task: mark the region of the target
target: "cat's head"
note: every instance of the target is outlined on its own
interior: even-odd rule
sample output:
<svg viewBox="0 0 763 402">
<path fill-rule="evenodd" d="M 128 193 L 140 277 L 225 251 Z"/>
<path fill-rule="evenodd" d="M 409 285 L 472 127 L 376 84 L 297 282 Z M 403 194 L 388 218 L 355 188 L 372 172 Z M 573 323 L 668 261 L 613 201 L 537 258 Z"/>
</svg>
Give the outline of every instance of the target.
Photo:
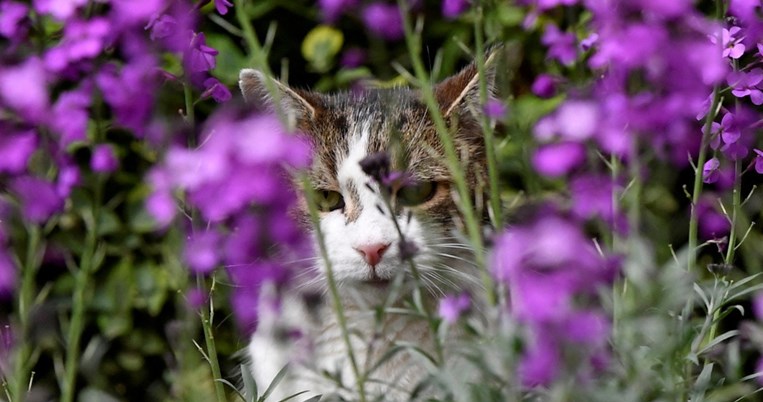
<svg viewBox="0 0 763 402">
<path fill-rule="evenodd" d="M 394 170 L 406 171 L 411 180 L 393 189 L 391 199 L 396 222 L 406 239 L 417 247 L 414 260 L 426 286 L 435 293 L 465 287 L 463 282 L 475 279 L 467 271 L 473 268 L 471 253 L 459 234 L 462 218 L 456 203 L 458 198 L 452 176 L 447 166 L 444 146 L 419 92 L 407 88 L 376 89 L 327 95 L 291 88 L 254 70 L 242 70 L 239 83 L 246 100 L 255 103 L 278 104 L 281 112 L 307 137 L 314 150 L 314 162 L 308 176 L 314 189 L 320 213 L 320 226 L 335 277 L 341 285 L 350 286 L 372 293 L 383 293 L 389 281 L 399 274 L 409 272 L 409 264 L 401 260 L 400 236 L 389 211 L 380 197 L 379 185 L 362 170 L 359 162 L 370 155 L 387 152 Z M 435 97 L 453 136 L 457 154 L 463 166 L 469 190 L 481 217 L 484 210 L 483 193 L 486 186 L 486 155 L 479 118 L 482 108 L 479 101 L 479 79 L 476 66 L 472 64 L 434 87 Z M 493 86 L 492 66 L 486 75 L 489 92 Z M 307 222 L 308 212 L 303 199 L 301 214 Z M 268 88 L 275 89 L 278 102 L 274 102 Z M 325 264 L 321 261 L 318 266 L 325 274 Z"/>
</svg>

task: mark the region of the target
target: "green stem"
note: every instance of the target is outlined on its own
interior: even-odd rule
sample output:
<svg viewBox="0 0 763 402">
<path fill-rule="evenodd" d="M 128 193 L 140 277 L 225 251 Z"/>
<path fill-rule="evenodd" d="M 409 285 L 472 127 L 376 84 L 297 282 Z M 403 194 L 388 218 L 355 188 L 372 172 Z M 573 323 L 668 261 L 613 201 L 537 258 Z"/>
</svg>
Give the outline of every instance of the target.
<svg viewBox="0 0 763 402">
<path fill-rule="evenodd" d="M 222 377 L 215 343 L 215 339 L 213 331 L 214 313 L 214 309 L 213 296 L 215 288 L 215 279 L 213 275 L 212 280 L 212 285 L 209 292 L 209 310 L 202 308 L 200 312 L 202 325 L 204 333 L 206 347 L 206 351 L 213 377 L 216 398 L 218 402 L 223 402 L 227 401 L 223 383 L 220 381 Z"/>
<path fill-rule="evenodd" d="M 359 394 L 360 402 L 365 402 L 366 400 L 364 379 L 360 372 L 349 335 L 347 321 L 335 278 L 332 265 L 325 244 L 325 240 L 320 225 L 320 219 L 316 206 L 314 193 L 307 178 L 303 178 L 303 188 L 307 203 L 311 220 L 315 233 L 321 256 L 325 264 L 326 273 L 333 309 L 339 325 L 343 341 L 346 347 L 352 370 L 356 380 L 356 384 Z"/>
<path fill-rule="evenodd" d="M 494 127 L 490 122 L 488 117 L 485 113 L 481 113 L 482 127 L 486 150 L 490 196 L 491 222 L 496 230 L 500 230 L 503 225 L 503 217 L 499 186 L 499 178 L 496 158 L 494 132 Z M 479 88 L 480 104 L 485 105 L 488 100 L 488 96 L 483 44 L 483 8 L 477 5 L 474 27 L 475 35 L 476 63 L 479 79 Z"/>
<path fill-rule="evenodd" d="M 23 401 L 29 386 L 29 372 L 34 363 L 31 359 L 31 345 L 27 342 L 30 329 L 29 324 L 30 315 L 35 293 L 35 277 L 40 264 L 40 255 L 42 238 L 40 228 L 35 225 L 29 225 L 26 255 L 22 269 L 22 278 L 18 298 L 18 318 L 19 322 L 16 352 L 14 360 L 14 374 L 11 386 L 11 394 L 14 401 Z"/>
<path fill-rule="evenodd" d="M 186 121 L 191 127 L 195 127 L 195 114 L 193 100 L 192 89 L 190 83 L 183 83 L 184 97 L 186 113 L 185 116 Z M 193 135 L 189 136 L 189 141 L 193 141 Z M 194 144 L 188 144 L 192 146 Z"/>
<path fill-rule="evenodd" d="M 496 299 L 491 278 L 486 266 L 484 253 L 480 252 L 483 248 L 482 234 L 479 222 L 475 216 L 470 193 L 465 179 L 463 167 L 458 157 L 452 136 L 446 124 L 434 95 L 433 89 L 429 84 L 429 77 L 420 58 L 421 50 L 421 44 L 419 39 L 413 32 L 406 0 L 398 0 L 404 24 L 405 38 L 411 61 L 413 65 L 417 82 L 421 90 L 423 99 L 435 124 L 436 130 L 445 152 L 446 161 L 459 195 L 459 209 L 465 220 L 466 228 L 472 247 L 476 250 L 475 257 L 476 263 L 481 269 L 481 276 L 486 293 L 486 297 L 489 304 L 495 304 Z"/>
</svg>

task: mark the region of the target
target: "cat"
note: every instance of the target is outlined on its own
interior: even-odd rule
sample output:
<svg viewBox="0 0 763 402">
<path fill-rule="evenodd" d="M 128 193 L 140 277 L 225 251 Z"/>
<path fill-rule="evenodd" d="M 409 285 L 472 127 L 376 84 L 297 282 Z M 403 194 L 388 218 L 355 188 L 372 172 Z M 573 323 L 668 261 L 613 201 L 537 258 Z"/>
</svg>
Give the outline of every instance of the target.
<svg viewBox="0 0 763 402">
<path fill-rule="evenodd" d="M 473 252 L 459 230 L 462 220 L 456 202 L 457 194 L 434 123 L 418 91 L 405 88 L 381 89 L 325 94 L 292 88 L 255 70 L 243 69 L 238 83 L 246 101 L 276 109 L 313 145 L 314 162 L 307 174 L 313 189 L 320 215 L 319 223 L 340 296 L 359 373 L 374 368 L 364 384 L 369 400 L 407 400 L 416 396 L 411 393 L 428 375 L 428 362 L 410 349 L 404 349 L 380 363 L 376 363 L 396 345 L 414 345 L 429 353 L 434 353 L 432 331 L 427 320 L 399 313 L 378 314 L 379 306 L 400 307 L 411 293 L 413 277 L 409 263 L 401 258 L 400 238 L 388 209 L 380 197 L 380 186 L 362 170 L 359 162 L 370 155 L 387 151 L 395 169 L 404 170 L 413 178 L 390 192 L 395 216 L 406 241 L 417 249 L 413 259 L 420 274 L 424 306 L 434 312 L 442 294 L 479 291 L 479 278 Z M 327 288 L 325 262 L 316 257 L 316 275 L 297 283 L 286 295 L 277 311 L 264 309 L 248 348 L 252 375 L 262 391 L 288 363 L 286 374 L 275 387 L 269 400 L 277 401 L 300 392 L 299 400 L 323 395 L 323 400 L 358 400 L 355 376 Z M 474 63 L 434 86 L 434 95 L 451 130 L 468 186 L 475 200 L 481 199 L 486 181 L 486 154 L 479 118 L 482 108 L 479 99 L 479 77 Z M 489 62 L 485 77 L 489 93 L 493 93 L 494 70 Z M 304 198 L 297 213 L 303 222 L 310 222 Z M 393 282 L 400 275 L 403 286 L 394 288 Z M 399 290 L 399 296 L 388 297 L 393 288 Z M 276 89 L 275 103 L 268 89 Z"/>
</svg>

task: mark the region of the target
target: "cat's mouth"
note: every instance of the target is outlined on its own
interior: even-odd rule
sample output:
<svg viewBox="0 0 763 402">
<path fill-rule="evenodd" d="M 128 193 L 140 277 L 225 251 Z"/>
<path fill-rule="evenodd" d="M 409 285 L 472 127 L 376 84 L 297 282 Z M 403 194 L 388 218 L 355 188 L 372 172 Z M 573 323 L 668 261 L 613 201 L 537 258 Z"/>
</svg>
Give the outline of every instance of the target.
<svg viewBox="0 0 763 402">
<path fill-rule="evenodd" d="M 364 283 L 377 287 L 383 287 L 387 286 L 391 282 L 389 279 L 385 279 L 380 277 L 375 274 L 374 274 L 368 279 L 363 280 Z"/>
</svg>

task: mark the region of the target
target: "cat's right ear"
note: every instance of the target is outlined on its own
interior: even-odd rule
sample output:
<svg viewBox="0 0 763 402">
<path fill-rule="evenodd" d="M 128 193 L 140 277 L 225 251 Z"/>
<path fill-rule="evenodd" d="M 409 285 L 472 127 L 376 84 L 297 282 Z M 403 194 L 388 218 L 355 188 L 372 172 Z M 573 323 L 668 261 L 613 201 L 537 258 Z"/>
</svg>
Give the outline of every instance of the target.
<svg viewBox="0 0 763 402">
<path fill-rule="evenodd" d="M 275 79 L 268 77 L 260 71 L 252 69 L 243 69 L 239 76 L 239 85 L 246 102 L 265 109 L 276 112 L 280 110 L 285 115 L 292 126 L 296 125 L 300 122 L 309 121 L 315 119 L 321 104 L 320 96 L 314 93 L 291 88 Z"/>
</svg>

